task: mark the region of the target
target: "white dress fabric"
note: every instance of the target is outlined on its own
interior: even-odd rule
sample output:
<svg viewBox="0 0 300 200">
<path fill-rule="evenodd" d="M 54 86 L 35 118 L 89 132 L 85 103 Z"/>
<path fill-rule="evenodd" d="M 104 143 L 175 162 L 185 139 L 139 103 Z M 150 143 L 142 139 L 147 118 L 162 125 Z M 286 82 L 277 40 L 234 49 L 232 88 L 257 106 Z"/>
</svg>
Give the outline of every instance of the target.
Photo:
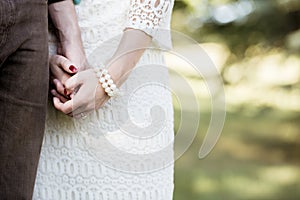
<svg viewBox="0 0 300 200">
<path fill-rule="evenodd" d="M 174 171 L 173 158 L 173 112 L 171 92 L 168 88 L 168 70 L 165 66 L 163 52 L 156 47 L 171 48 L 171 43 L 169 30 L 173 1 L 169 0 L 83 0 L 76 8 L 84 46 L 89 61 L 93 66 L 110 58 L 117 46 L 124 29 L 128 27 L 142 30 L 153 37 L 153 48 L 146 50 L 144 54 L 121 88 L 121 95 L 111 99 L 100 109 L 93 112 L 83 119 L 73 119 L 55 110 L 50 100 L 49 102 L 44 141 L 42 147 L 33 197 L 34 200 L 160 200 L 171 200 L 173 195 L 173 175 Z M 56 53 L 56 40 L 51 32 L 49 38 L 50 53 Z"/>
</svg>

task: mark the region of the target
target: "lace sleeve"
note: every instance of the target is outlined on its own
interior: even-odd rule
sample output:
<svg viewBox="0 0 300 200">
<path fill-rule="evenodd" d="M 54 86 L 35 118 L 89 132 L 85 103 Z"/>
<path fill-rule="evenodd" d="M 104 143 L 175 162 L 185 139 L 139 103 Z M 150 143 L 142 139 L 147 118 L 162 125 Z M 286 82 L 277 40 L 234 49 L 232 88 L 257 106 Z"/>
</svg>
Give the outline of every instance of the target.
<svg viewBox="0 0 300 200">
<path fill-rule="evenodd" d="M 131 28 L 138 29 L 143 31 L 152 37 L 155 42 L 160 46 L 168 48 L 171 48 L 172 45 L 171 42 L 170 25 L 172 10 L 174 4 L 174 0 L 130 0 L 130 9 L 128 14 L 128 18 L 126 27 Z"/>
</svg>

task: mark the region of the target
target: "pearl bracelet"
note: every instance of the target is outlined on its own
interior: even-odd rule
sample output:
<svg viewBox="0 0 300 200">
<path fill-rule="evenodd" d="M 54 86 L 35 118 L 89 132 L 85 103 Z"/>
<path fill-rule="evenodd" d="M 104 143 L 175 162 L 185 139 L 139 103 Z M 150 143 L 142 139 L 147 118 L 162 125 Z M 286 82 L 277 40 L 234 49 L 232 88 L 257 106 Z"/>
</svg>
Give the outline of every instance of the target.
<svg viewBox="0 0 300 200">
<path fill-rule="evenodd" d="M 99 83 L 102 87 L 108 96 L 111 97 L 116 96 L 118 90 L 116 86 L 111 78 L 110 74 L 109 74 L 107 69 L 99 68 L 95 68 L 95 72 L 97 76 L 99 79 Z"/>
</svg>

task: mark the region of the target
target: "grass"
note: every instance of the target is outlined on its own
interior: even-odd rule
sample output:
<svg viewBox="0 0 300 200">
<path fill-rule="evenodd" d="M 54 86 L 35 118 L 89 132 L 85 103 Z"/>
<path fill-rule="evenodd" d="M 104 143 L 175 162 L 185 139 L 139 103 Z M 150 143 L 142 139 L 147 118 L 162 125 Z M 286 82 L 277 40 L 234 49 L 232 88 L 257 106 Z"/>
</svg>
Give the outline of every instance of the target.
<svg viewBox="0 0 300 200">
<path fill-rule="evenodd" d="M 176 161 L 175 166 L 175 187 L 174 200 L 217 200 L 221 199 L 230 200 L 296 200 L 300 198 L 300 114 L 274 109 L 262 109 L 255 113 L 251 112 L 251 104 L 245 109 L 239 109 L 233 112 L 228 112 L 222 135 L 216 146 L 210 154 L 205 158 L 201 160 L 198 157 L 198 152 L 205 133 L 205 127 L 199 130 L 197 137 L 185 154 Z M 204 124 L 208 124 L 210 116 L 208 113 L 201 113 L 201 117 L 200 128 Z M 178 124 L 180 115 L 178 110 L 175 110 L 175 123 Z"/>
</svg>

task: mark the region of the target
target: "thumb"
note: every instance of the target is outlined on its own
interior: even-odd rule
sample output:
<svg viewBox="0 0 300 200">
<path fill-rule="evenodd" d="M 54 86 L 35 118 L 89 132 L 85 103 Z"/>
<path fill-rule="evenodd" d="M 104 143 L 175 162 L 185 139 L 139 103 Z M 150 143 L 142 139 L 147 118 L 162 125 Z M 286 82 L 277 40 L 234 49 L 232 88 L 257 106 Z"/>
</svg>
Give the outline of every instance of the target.
<svg viewBox="0 0 300 200">
<path fill-rule="evenodd" d="M 78 74 L 76 74 L 74 75 L 68 79 L 65 83 L 65 88 L 70 91 L 74 91 L 74 89 L 78 87 L 78 86 L 82 84 L 82 80 L 81 82 L 80 77 Z"/>
</svg>

